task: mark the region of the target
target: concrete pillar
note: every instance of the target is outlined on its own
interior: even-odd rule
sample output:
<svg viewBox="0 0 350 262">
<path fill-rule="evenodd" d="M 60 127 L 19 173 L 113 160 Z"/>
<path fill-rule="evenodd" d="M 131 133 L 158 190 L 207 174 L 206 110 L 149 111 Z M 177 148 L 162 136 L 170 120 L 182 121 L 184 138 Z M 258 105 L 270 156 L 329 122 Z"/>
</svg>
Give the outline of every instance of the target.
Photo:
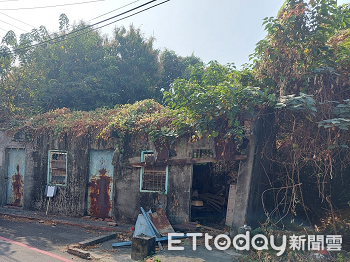
<svg viewBox="0 0 350 262">
<path fill-rule="evenodd" d="M 238 233 L 238 228 L 248 223 L 247 218 L 249 198 L 250 196 L 250 191 L 253 173 L 253 166 L 255 155 L 256 144 L 256 140 L 254 136 L 250 136 L 249 140 L 250 140 L 248 145 L 246 149 L 246 153 L 247 157 L 245 160 L 241 160 L 239 167 L 238 177 L 237 181 L 235 202 L 233 212 L 232 224 L 231 229 L 231 235 L 233 236 Z"/>
<path fill-rule="evenodd" d="M 270 153 L 273 146 L 274 137 L 273 132 L 273 111 L 265 111 L 263 116 L 251 118 L 250 121 L 245 121 L 245 135 L 249 142 L 244 152 L 247 156 L 246 160 L 241 160 L 239 167 L 234 208 L 233 209 L 233 217 L 230 235 L 233 236 L 239 233 L 239 227 L 246 225 L 251 226 L 253 230 L 266 220 L 262 202 L 262 193 L 268 188 L 269 182 L 268 176 L 269 162 L 265 156 L 267 152 Z"/>
</svg>

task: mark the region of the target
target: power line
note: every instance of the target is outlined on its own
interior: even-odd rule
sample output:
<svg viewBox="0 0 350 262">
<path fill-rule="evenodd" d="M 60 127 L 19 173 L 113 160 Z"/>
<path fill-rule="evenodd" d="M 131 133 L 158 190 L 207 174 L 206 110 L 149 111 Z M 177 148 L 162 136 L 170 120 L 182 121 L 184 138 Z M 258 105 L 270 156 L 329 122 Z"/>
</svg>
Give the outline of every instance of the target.
<svg viewBox="0 0 350 262">
<path fill-rule="evenodd" d="M 87 23 L 91 21 L 106 15 L 113 12 L 121 9 L 130 5 L 139 1 L 141 0 L 137 0 L 135 1 L 134 1 L 130 3 L 118 8 L 111 11 L 98 16 L 91 19 L 85 22 L 87 22 Z M 67 28 L 72 28 L 75 26 L 71 25 Z M 60 31 L 57 33 L 64 32 L 64 30 L 63 30 L 61 31 Z M 56 34 L 54 33 L 52 34 L 50 35 L 52 35 Z M 88 25 L 87 28 L 89 27 Z M 1 15 L 1 11 L 0 13 Z M 32 27 L 34 27 L 33 25 Z"/>
<path fill-rule="evenodd" d="M 1 14 L 15 20 L 24 24 L 31 27 L 35 28 L 35 27 L 26 23 L 15 18 L 5 14 L 1 12 L 0 13 Z"/>
<path fill-rule="evenodd" d="M 3 0 L 5 1 L 0 1 L 1 2 L 6 2 L 15 1 L 19 1 L 17 0 Z"/>
<path fill-rule="evenodd" d="M 96 17 L 89 20 L 86 22 L 89 22 L 96 19 L 106 15 L 113 12 L 121 9 L 134 3 L 139 1 L 141 0 L 137 0 L 135 1 L 134 1 L 128 4 L 113 10 L 109 12 L 108 12 Z"/>
<path fill-rule="evenodd" d="M 107 21 L 117 17 L 125 14 L 135 10 L 151 3 L 156 1 L 158 0 L 152 0 L 146 3 L 131 9 L 122 13 L 111 17 L 106 19 L 99 22 L 97 22 L 91 25 L 86 26 L 77 30 L 73 32 L 71 32 L 65 35 L 67 36 L 71 34 L 75 34 L 75 33 L 86 29 Z M 42 42 L 42 44 L 49 42 L 55 39 L 56 38 L 52 39 Z"/>
<path fill-rule="evenodd" d="M 98 27 L 92 30 L 97 30 L 104 27 L 117 22 L 125 19 L 135 15 L 143 12 L 150 9 L 165 3 L 170 1 L 171 0 L 168 0 L 164 1 L 160 3 L 153 6 L 149 7 L 145 9 L 130 15 L 114 21 L 102 26 Z"/>
<path fill-rule="evenodd" d="M 152 0 L 146 3 L 131 9 L 122 13 L 106 19 L 99 22 L 93 24 L 81 29 L 79 29 L 79 31 L 83 30 L 87 28 L 92 27 L 96 25 L 107 21 L 120 16 L 130 12 L 147 5 L 153 2 L 158 1 L 156 0 Z"/>
<path fill-rule="evenodd" d="M 56 41 L 53 43 L 51 44 L 55 44 L 64 41 L 69 40 L 82 35 L 88 33 L 92 31 L 97 30 L 109 25 L 125 19 L 140 13 L 153 8 L 170 1 L 171 0 L 167 0 L 160 3 L 142 10 L 130 15 L 119 19 L 109 23 L 105 25 L 103 25 L 97 28 L 91 28 L 91 30 L 87 32 L 83 32 L 77 35 L 73 35 L 72 37 L 67 37 L 62 39 L 62 37 L 58 37 L 36 44 L 24 48 L 20 48 L 13 50 L 15 51 L 23 51 L 27 50 L 32 47 L 39 46 L 45 44 L 46 44 L 55 40 L 59 39 L 61 40 Z M 76 33 L 78 31 L 74 31 L 66 35 L 66 36 L 70 34 Z M 14 54 L 14 51 L 7 53 L 8 54 Z M 157 1 L 155 0 L 153 1 L 149 1 L 152 2 Z"/>
<path fill-rule="evenodd" d="M 82 31 L 86 29 L 91 28 L 94 26 L 102 23 L 112 19 L 130 12 L 142 7 L 158 0 L 152 0 L 146 3 L 131 9 L 122 13 L 106 19 L 88 26 L 84 27 L 69 33 L 65 35 L 65 37 L 70 36 L 68 35 L 75 34 L 75 36 L 77 32 Z M 31 46 L 31 47 L 35 47 L 35 46 L 48 43 L 60 38 L 62 37 L 55 37 L 57 38 L 50 39 L 37 44 Z M 167 0 L 169 1 L 171 0 Z M 16 50 L 18 50 L 17 48 Z"/>
<path fill-rule="evenodd" d="M 73 34 L 75 34 L 80 31 L 90 28 L 94 26 L 112 19 L 130 12 L 142 7 L 158 0 L 152 0 L 148 2 L 126 11 L 122 13 L 111 17 L 106 19 L 99 22 L 97 22 L 91 25 L 89 25 L 69 33 L 64 36 L 67 36 Z M 62 37 L 55 37 L 57 38 L 50 39 L 37 44 L 31 45 L 31 47 L 35 47 L 35 46 L 43 44 L 48 43 Z M 16 51 L 18 50 L 22 50 L 20 49 L 16 49 Z"/>
<path fill-rule="evenodd" d="M 115 11 L 119 10 L 136 2 L 140 1 L 141 0 L 137 0 L 135 1 L 134 1 L 121 7 L 120 7 L 109 12 L 108 12 L 96 17 L 89 20 L 86 22 L 89 22 L 98 18 L 106 15 Z M 15 18 L 4 13 L 0 12 L 0 14 L 1 14 L 17 21 L 26 25 L 30 27 L 35 28 L 35 26 L 29 24 Z M 10 0 L 13 1 L 19 1 L 17 0 Z M 1 2 L 7 2 L 5 1 L 0 1 Z M 21 29 L 22 31 L 26 31 L 22 29 Z M 71 28 L 74 26 L 70 26 Z M 17 28 L 19 29 L 21 28 Z"/>
<path fill-rule="evenodd" d="M 28 9 L 39 9 L 55 7 L 68 6 L 72 5 L 76 5 L 90 3 L 104 1 L 106 0 L 92 0 L 94 1 L 89 1 L 77 3 L 65 4 L 49 6 L 35 7 L 31 7 L 15 8 L 10 8 L 6 9 L 0 8 L 0 10 L 5 10 L 9 11 Z"/>
<path fill-rule="evenodd" d="M 121 9 L 130 5 L 139 1 L 141 0 L 137 0 L 135 1 L 134 1 L 130 3 L 118 8 L 111 11 L 98 16 L 91 19 L 85 22 L 87 22 L 87 23 L 91 21 L 106 15 L 113 12 Z M 73 28 L 75 26 L 71 25 L 70 24 L 69 28 Z M 63 31 L 59 31 L 58 33 L 60 32 L 64 32 L 64 29 Z M 88 25 L 87 28 L 89 27 Z M 54 35 L 53 33 L 52 35 Z"/>
<path fill-rule="evenodd" d="M 2 20 L 0 20 L 0 22 L 2 22 L 16 28 L 26 32 L 28 32 L 28 31 L 13 25 L 9 23 Z"/>
</svg>

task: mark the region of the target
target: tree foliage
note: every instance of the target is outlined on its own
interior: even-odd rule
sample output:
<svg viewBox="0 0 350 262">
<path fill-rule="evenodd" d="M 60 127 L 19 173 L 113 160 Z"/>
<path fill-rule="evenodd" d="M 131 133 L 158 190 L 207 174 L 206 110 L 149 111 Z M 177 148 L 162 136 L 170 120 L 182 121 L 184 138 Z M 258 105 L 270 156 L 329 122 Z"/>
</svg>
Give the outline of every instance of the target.
<svg viewBox="0 0 350 262">
<path fill-rule="evenodd" d="M 268 101 L 267 90 L 261 91 L 258 87 L 244 86 L 240 83 L 241 77 L 241 73 L 234 68 L 233 64 L 221 65 L 215 62 L 210 62 L 208 66 L 197 64 L 188 68 L 189 72 L 189 79 L 177 79 L 172 85 L 171 89 L 165 93 L 165 101 L 173 108 L 179 111 L 191 119 L 191 123 L 199 139 L 204 133 L 215 137 L 219 135 L 219 132 L 223 132 L 226 138 L 233 135 L 238 140 L 243 137 L 242 119 L 245 113 L 254 111 L 254 107 L 259 106 L 264 106 Z M 269 99 L 274 100 L 274 96 L 272 94 Z M 181 122 L 178 122 L 179 128 L 181 129 Z"/>
<path fill-rule="evenodd" d="M 254 74 L 263 86 L 270 86 L 277 98 L 275 132 L 276 152 L 267 156 L 274 164 L 274 169 L 268 171 L 273 178 L 271 186 L 277 190 L 271 190 L 276 205 L 273 209 L 265 212 L 270 219 L 277 217 L 282 218 L 290 214 L 294 216 L 302 212 L 310 219 L 320 216 L 320 206 L 327 207 L 333 210 L 333 206 L 336 201 L 344 202 L 344 198 L 350 197 L 350 193 L 344 193 L 345 187 L 349 185 L 350 180 L 343 176 L 348 168 L 349 155 L 348 146 L 349 134 L 346 129 L 350 120 L 345 113 L 347 109 L 347 99 L 350 95 L 349 84 L 349 40 L 350 12 L 349 5 L 337 7 L 336 1 L 328 0 L 315 0 L 311 1 L 293 0 L 287 0 L 279 12 L 276 18 L 266 18 L 264 22 L 267 33 L 267 37 L 259 42 L 252 57 L 254 61 Z M 338 183 L 342 178 L 344 183 Z"/>
<path fill-rule="evenodd" d="M 160 102 L 163 96 L 161 89 L 167 90 L 174 79 L 185 76 L 187 66 L 202 62 L 195 56 L 181 57 L 168 50 L 161 52 L 153 47 L 154 37 L 145 37 L 141 30 L 131 25 L 129 28 L 119 27 L 115 28 L 111 37 L 101 35 L 99 31 L 91 30 L 86 23 L 82 22 L 70 26 L 68 17 L 63 13 L 59 18 L 59 32 L 51 34 L 42 26 L 18 37 L 11 30 L 6 34 L 0 47 L 1 109 L 4 114 L 29 114 L 47 112 L 53 109 L 66 107 L 75 110 L 93 110 L 100 107 L 112 108 L 117 104 L 133 103 L 142 99 L 153 98 Z"/>
<path fill-rule="evenodd" d="M 175 79 L 189 79 L 190 75 L 190 71 L 189 66 L 193 66 L 197 64 L 201 66 L 205 66 L 201 59 L 193 55 L 187 57 L 183 57 L 179 56 L 173 51 L 167 49 L 161 53 L 160 57 L 161 69 L 161 77 L 159 87 L 165 91 L 168 91 Z"/>
</svg>

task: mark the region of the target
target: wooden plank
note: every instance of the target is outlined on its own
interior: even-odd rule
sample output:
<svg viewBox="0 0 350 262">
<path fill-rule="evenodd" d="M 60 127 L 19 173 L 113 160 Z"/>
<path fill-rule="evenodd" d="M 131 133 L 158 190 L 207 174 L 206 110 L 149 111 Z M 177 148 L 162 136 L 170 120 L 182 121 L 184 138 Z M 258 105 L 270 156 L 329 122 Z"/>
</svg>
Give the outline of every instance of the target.
<svg viewBox="0 0 350 262">
<path fill-rule="evenodd" d="M 191 164 L 202 163 L 217 162 L 216 158 L 212 157 L 208 157 L 206 158 L 195 158 L 175 159 L 170 159 L 162 161 L 151 162 L 147 162 L 131 163 L 130 165 L 134 167 L 139 167 L 156 166 L 175 165 L 180 165 Z M 245 155 L 235 155 L 233 160 L 243 160 L 247 158 L 247 156 Z"/>
<path fill-rule="evenodd" d="M 229 226 L 232 226 L 233 216 L 235 202 L 236 194 L 236 184 L 231 184 L 230 186 L 228 200 L 227 208 L 226 219 L 225 224 Z"/>
</svg>

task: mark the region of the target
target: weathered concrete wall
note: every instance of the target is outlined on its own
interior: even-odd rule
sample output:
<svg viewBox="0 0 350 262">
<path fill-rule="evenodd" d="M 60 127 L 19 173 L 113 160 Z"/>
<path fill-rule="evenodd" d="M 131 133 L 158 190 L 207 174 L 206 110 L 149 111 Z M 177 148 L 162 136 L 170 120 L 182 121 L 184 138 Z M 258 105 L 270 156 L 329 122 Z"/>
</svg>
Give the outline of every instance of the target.
<svg viewBox="0 0 350 262">
<path fill-rule="evenodd" d="M 176 224 L 185 223 L 190 221 L 191 194 L 192 182 L 192 177 L 193 165 L 181 165 L 179 166 L 172 166 L 169 168 L 168 201 L 168 205 L 166 210 L 168 218 L 171 223 Z"/>
<path fill-rule="evenodd" d="M 266 111 L 260 118 L 253 118 L 250 124 L 251 132 L 245 136 L 250 140 L 245 152 L 247 159 L 240 161 L 236 191 L 235 203 L 233 211 L 233 220 L 231 230 L 231 234 L 232 236 L 238 233 L 239 226 L 248 225 L 253 228 L 257 227 L 267 219 L 264 213 L 262 201 L 262 194 L 269 184 L 269 180 L 266 166 L 269 164 L 263 150 L 268 150 L 272 147 L 273 135 L 273 112 Z"/>
<path fill-rule="evenodd" d="M 68 137 L 57 139 L 52 139 L 49 134 L 44 134 L 34 142 L 26 145 L 26 156 L 24 202 L 24 209 L 46 211 L 48 197 L 44 194 L 47 183 L 48 167 L 48 156 L 49 150 L 61 150 L 67 152 L 67 180 L 65 186 L 58 186 L 57 194 L 50 201 L 49 213 L 67 216 L 82 216 L 87 214 L 88 202 L 89 164 L 90 150 L 114 150 L 117 140 L 113 138 L 108 141 L 94 139 L 87 137 L 79 137 L 72 140 Z M 140 192 L 140 168 L 132 167 L 130 163 L 140 162 L 141 152 L 148 150 L 155 150 L 154 145 L 147 137 L 136 136 L 125 139 L 123 154 L 114 151 L 112 163 L 114 167 L 113 182 L 113 192 L 112 215 L 116 221 L 134 223 L 142 207 L 146 210 L 150 209 L 154 210 L 161 205 L 165 209 L 171 223 L 181 223 L 190 221 L 191 193 L 193 168 L 192 164 L 168 165 L 168 190 L 167 194 L 155 192 Z M 23 148 L 24 144 L 20 142 L 15 142 L 4 134 L 0 132 L 0 205 L 6 204 L 6 184 L 7 170 L 5 152 L 7 148 Z M 192 158 L 192 149 L 213 149 L 212 140 L 204 139 L 189 144 L 188 138 L 182 138 L 177 141 L 172 149 L 172 159 Z"/>
<path fill-rule="evenodd" d="M 7 135 L 4 131 L 0 131 L 0 206 L 5 205 L 6 203 L 6 198 L 8 182 L 8 158 L 7 154 L 10 149 L 25 149 L 26 154 L 25 161 L 25 171 L 23 185 L 24 183 L 23 199 L 24 197 L 23 206 L 24 208 L 28 208 L 30 204 L 29 197 L 31 193 L 31 189 L 34 184 L 33 175 L 32 170 L 33 172 L 33 162 L 31 158 L 32 148 L 31 144 L 26 144 L 22 141 L 18 140 L 15 140 L 11 137 Z"/>
<path fill-rule="evenodd" d="M 140 211 L 140 206 L 147 210 L 151 208 L 153 212 L 157 207 L 162 206 L 166 211 L 168 218 L 171 223 L 182 223 L 190 221 L 190 216 L 192 177 L 193 167 L 191 164 L 181 165 L 170 165 L 168 168 L 168 189 L 167 194 L 152 192 L 140 192 L 140 167 L 131 167 L 131 163 L 136 163 L 141 161 L 141 151 L 154 150 L 152 142 L 147 137 L 139 138 L 134 137 L 125 142 L 125 154 L 117 161 L 119 164 L 115 169 L 116 178 L 115 182 L 116 186 L 115 205 L 115 216 L 116 220 L 128 223 L 134 223 Z M 212 141 L 204 139 L 193 143 L 188 143 L 188 138 L 183 138 L 178 140 L 176 144 L 172 150 L 174 155 L 169 159 L 177 159 L 192 158 L 192 149 L 212 149 Z"/>
<path fill-rule="evenodd" d="M 49 150 L 62 150 L 67 151 L 67 179 L 66 186 L 58 186 L 57 194 L 52 199 L 50 203 L 49 212 L 52 214 L 57 214 L 69 216 L 82 216 L 86 214 L 87 208 L 87 193 L 89 172 L 89 155 L 90 149 L 103 150 L 114 148 L 111 143 L 104 141 L 91 141 L 87 138 L 83 137 L 75 138 L 71 140 L 67 137 L 60 139 L 55 139 L 53 142 L 48 135 L 43 135 L 37 142 L 35 150 L 32 155 L 34 166 L 34 171 L 35 189 L 30 196 L 31 204 L 30 208 L 36 210 L 45 210 L 46 208 L 48 198 L 44 194 L 47 181 L 48 154 Z"/>
</svg>

